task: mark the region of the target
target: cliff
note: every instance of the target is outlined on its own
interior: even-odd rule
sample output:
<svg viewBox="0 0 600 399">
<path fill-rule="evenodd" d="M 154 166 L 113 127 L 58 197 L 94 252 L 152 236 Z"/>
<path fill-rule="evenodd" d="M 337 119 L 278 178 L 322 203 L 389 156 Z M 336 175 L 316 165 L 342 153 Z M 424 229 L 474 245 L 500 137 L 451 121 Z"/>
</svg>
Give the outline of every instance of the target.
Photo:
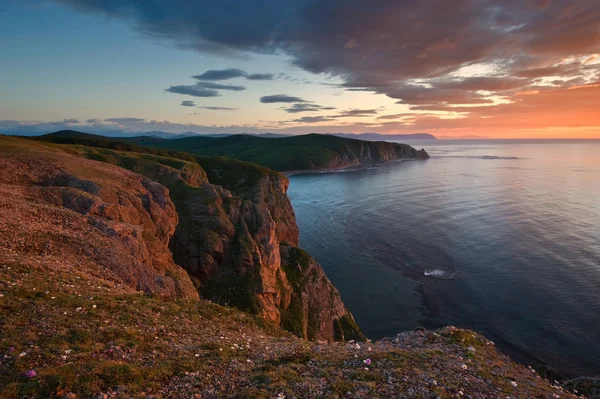
<svg viewBox="0 0 600 399">
<path fill-rule="evenodd" d="M 185 270 L 174 263 L 168 247 L 169 239 L 175 230 L 178 220 L 174 205 L 164 187 L 148 179 L 114 166 L 77 158 L 35 142 L 16 139 L 2 138 L 0 145 L 0 204 L 1 211 L 0 230 L 4 258 L 27 259 L 38 256 L 53 260 L 59 267 L 78 268 L 100 277 L 137 290 L 169 297 L 199 298 Z"/>
<path fill-rule="evenodd" d="M 332 341 L 350 336 L 356 339 L 364 338 L 340 299 L 338 291 L 329 281 L 318 264 L 310 258 L 310 268 L 300 274 L 312 273 L 319 276 L 320 297 L 311 296 L 303 303 L 303 312 L 295 312 L 296 297 L 306 295 L 301 292 L 306 287 L 290 284 L 289 270 L 298 270 L 288 266 L 288 259 L 282 259 L 280 245 L 297 245 L 299 235 L 292 206 L 286 193 L 289 182 L 287 178 L 274 171 L 249 163 L 217 157 L 190 157 L 185 154 L 169 154 L 182 158 L 165 157 L 139 147 L 126 151 L 116 151 L 106 147 L 114 147 L 116 143 L 98 141 L 98 137 L 91 137 L 94 146 L 54 146 L 56 150 L 126 168 L 168 188 L 168 196 L 175 206 L 179 221 L 171 232 L 169 246 L 175 263 L 186 270 L 196 289 L 202 297 L 258 315 L 307 339 Z M 297 319 L 293 322 L 305 325 L 306 329 L 294 329 L 290 320 L 291 313 Z"/>
</svg>

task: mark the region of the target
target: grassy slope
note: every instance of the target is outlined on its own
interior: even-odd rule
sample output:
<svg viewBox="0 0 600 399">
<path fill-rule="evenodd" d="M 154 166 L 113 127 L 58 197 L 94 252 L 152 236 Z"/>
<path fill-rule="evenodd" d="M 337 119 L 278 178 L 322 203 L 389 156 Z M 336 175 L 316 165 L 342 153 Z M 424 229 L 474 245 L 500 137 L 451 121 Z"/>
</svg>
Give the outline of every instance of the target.
<svg viewBox="0 0 600 399">
<path fill-rule="evenodd" d="M 409 333 L 399 339 L 364 345 L 307 343 L 244 313 L 202 301 L 167 300 L 122 289 L 75 270 L 59 270 L 42 257 L 33 257 L 24 262 L 14 262 L 4 257 L 0 264 L 0 398 L 94 397 L 100 393 L 116 394 L 120 397 L 189 398 L 196 392 L 207 398 L 227 398 L 234 394 L 239 398 L 273 398 L 282 392 L 286 397 L 311 398 L 389 398 L 412 392 L 414 397 L 459 397 L 459 391 L 474 397 L 487 397 L 552 398 L 554 393 L 563 398 L 574 397 L 550 386 L 531 371 L 516 365 L 495 351 L 494 347 L 484 338 L 464 330 L 448 329 L 441 332 Z M 31 379 L 22 375 L 32 369 L 38 374 Z M 372 362 L 367 371 L 364 362 L 367 358 Z"/>
<path fill-rule="evenodd" d="M 133 146 L 142 146 L 158 148 L 169 151 L 183 151 L 202 156 L 224 156 L 258 164 L 274 170 L 282 171 L 327 168 L 330 162 L 348 153 L 358 154 L 361 147 L 368 146 L 373 154 L 379 153 L 379 146 L 410 149 L 410 145 L 365 141 L 328 135 L 310 134 L 281 138 L 267 138 L 245 135 L 235 135 L 221 138 L 207 137 L 191 137 L 176 139 L 165 139 L 150 137 L 143 137 L 123 138 L 118 140 Z M 77 132 L 64 131 L 42 136 L 55 142 L 76 143 L 78 139 L 82 139 L 87 135 Z M 92 140 L 102 140 L 101 136 L 92 136 Z"/>
<path fill-rule="evenodd" d="M 212 156 L 197 156 L 189 152 L 190 148 L 183 145 L 178 145 L 169 148 L 156 144 L 165 141 L 175 141 L 144 137 L 127 139 L 117 139 L 71 131 L 63 131 L 38 137 L 33 139 L 59 144 L 70 144 L 98 148 L 95 152 L 100 156 L 104 152 L 110 156 L 111 150 L 130 153 L 147 154 L 149 159 L 162 158 L 159 162 L 164 164 L 170 159 L 175 164 L 169 165 L 179 170 L 184 164 L 173 160 L 173 159 L 190 163 L 197 163 L 201 166 L 210 174 L 209 181 L 213 184 L 221 185 L 232 191 L 236 196 L 244 193 L 245 189 L 263 176 L 280 176 L 277 172 L 256 164 L 233 159 L 228 159 L 216 154 L 208 154 Z M 246 177 L 245 185 L 241 187 L 236 187 L 241 177 Z M 226 170 L 224 174 L 211 173 L 213 169 Z M 108 158 L 98 158 L 98 160 L 111 163 L 116 163 Z M 212 139 L 207 136 L 200 139 Z"/>
</svg>

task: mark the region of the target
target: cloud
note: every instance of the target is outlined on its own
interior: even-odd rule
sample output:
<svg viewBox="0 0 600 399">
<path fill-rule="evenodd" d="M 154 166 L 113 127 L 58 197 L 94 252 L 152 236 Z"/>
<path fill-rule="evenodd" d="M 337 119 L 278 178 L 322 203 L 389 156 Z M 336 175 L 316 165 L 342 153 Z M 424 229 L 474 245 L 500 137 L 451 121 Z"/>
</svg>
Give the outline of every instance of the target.
<svg viewBox="0 0 600 399">
<path fill-rule="evenodd" d="M 267 80 L 272 80 L 274 79 L 274 75 L 270 73 L 258 73 L 254 74 L 250 74 L 246 76 L 246 79 L 251 80 L 262 80 L 260 81 Z"/>
<path fill-rule="evenodd" d="M 412 109 L 445 110 L 451 107 L 486 104 L 504 111 L 527 112 L 530 119 L 543 121 L 546 110 L 535 107 L 536 103 L 525 109 L 520 108 L 524 98 L 532 99 L 544 94 L 560 102 L 564 112 L 576 113 L 575 104 L 567 102 L 566 87 L 591 85 L 599 79 L 597 61 L 600 39 L 600 2 L 595 0 L 553 1 L 548 0 L 508 1 L 486 0 L 460 0 L 441 2 L 434 0 L 379 0 L 376 7 L 363 0 L 297 0 L 252 2 L 195 0 L 150 1 L 144 0 L 57 0 L 83 12 L 94 12 L 125 21 L 144 35 L 203 53 L 281 55 L 305 71 L 337 78 L 348 90 L 363 90 L 391 97 Z M 246 72 L 234 69 L 208 71 L 198 76 L 205 80 L 219 80 L 248 76 Z M 480 125 L 476 116 L 454 121 L 441 121 L 452 125 L 460 123 L 471 128 Z M 497 104 L 497 97 L 520 106 L 512 108 Z M 425 116 L 416 122 L 428 125 L 437 118 Z M 539 90 L 544 85 L 539 95 L 522 96 L 517 93 Z M 467 111 L 484 119 L 483 111 Z"/>
<path fill-rule="evenodd" d="M 188 95 L 196 97 L 215 97 L 219 96 L 218 91 L 204 88 L 200 86 L 194 85 L 178 85 L 176 86 L 172 86 L 166 89 L 167 92 L 178 94 Z"/>
<path fill-rule="evenodd" d="M 294 119 L 293 122 L 304 123 L 311 123 L 328 122 L 332 121 L 332 119 L 328 117 L 324 116 L 307 116 L 296 119 Z"/>
<path fill-rule="evenodd" d="M 228 85 L 216 83 L 208 82 L 199 82 L 194 86 L 207 89 L 222 90 L 238 91 L 242 91 L 246 89 L 244 86 L 234 85 Z"/>
<path fill-rule="evenodd" d="M 276 95 L 270 95 L 261 97 L 260 100 L 261 103 L 302 103 L 307 102 L 301 98 L 282 94 L 278 94 Z"/>
<path fill-rule="evenodd" d="M 238 108 L 227 107 L 215 106 L 200 106 L 196 108 L 203 109 L 204 109 L 212 111 L 231 111 L 229 112 L 237 111 L 240 109 Z"/>
<path fill-rule="evenodd" d="M 376 115 L 379 112 L 375 109 L 352 109 L 344 111 L 334 117 L 364 117 Z"/>
<path fill-rule="evenodd" d="M 247 73 L 241 69 L 229 68 L 231 69 L 215 70 L 209 70 L 199 75 L 191 76 L 194 78 L 199 80 L 212 81 L 226 80 L 241 77 L 246 77 Z"/>
<path fill-rule="evenodd" d="M 199 75 L 192 76 L 192 78 L 203 81 L 214 81 L 225 80 L 242 77 L 248 80 L 255 80 L 260 81 L 269 80 L 273 80 L 275 76 L 271 73 L 256 73 L 250 74 L 245 71 L 235 68 L 228 68 L 230 69 L 216 70 L 209 70 Z"/>
<path fill-rule="evenodd" d="M 195 102 L 193 101 L 187 100 L 185 100 L 181 102 L 181 105 L 187 107 L 193 107 L 195 106 Z"/>
<path fill-rule="evenodd" d="M 291 107 L 283 108 L 286 112 L 291 113 L 311 112 L 315 112 L 323 110 L 333 110 L 337 108 L 329 106 L 322 106 L 317 104 L 311 103 L 294 103 Z"/>
</svg>

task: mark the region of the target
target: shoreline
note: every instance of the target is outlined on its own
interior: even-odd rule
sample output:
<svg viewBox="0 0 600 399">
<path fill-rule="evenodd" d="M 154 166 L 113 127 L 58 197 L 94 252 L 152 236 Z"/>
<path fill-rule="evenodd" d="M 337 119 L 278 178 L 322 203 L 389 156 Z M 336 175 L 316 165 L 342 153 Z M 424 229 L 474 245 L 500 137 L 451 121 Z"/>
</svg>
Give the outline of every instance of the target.
<svg viewBox="0 0 600 399">
<path fill-rule="evenodd" d="M 401 158 L 394 160 L 383 162 L 364 164 L 357 164 L 345 166 L 330 168 L 308 169 L 304 169 L 284 171 L 279 171 L 277 172 L 287 177 L 304 174 L 313 174 L 334 173 L 344 171 L 349 171 L 364 170 L 370 167 L 378 167 L 383 166 L 388 164 L 405 162 L 410 161 L 422 161 L 430 158 L 422 159 L 424 158 Z"/>
</svg>

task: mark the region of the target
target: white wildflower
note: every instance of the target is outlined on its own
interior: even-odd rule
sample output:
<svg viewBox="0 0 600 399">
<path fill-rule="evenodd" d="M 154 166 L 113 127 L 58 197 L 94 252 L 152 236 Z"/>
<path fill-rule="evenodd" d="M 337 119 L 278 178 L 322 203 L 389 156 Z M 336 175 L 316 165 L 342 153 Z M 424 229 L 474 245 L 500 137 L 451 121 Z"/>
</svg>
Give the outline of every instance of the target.
<svg viewBox="0 0 600 399">
<path fill-rule="evenodd" d="M 517 382 L 515 381 L 511 381 L 511 385 L 514 387 L 517 387 Z"/>
</svg>

